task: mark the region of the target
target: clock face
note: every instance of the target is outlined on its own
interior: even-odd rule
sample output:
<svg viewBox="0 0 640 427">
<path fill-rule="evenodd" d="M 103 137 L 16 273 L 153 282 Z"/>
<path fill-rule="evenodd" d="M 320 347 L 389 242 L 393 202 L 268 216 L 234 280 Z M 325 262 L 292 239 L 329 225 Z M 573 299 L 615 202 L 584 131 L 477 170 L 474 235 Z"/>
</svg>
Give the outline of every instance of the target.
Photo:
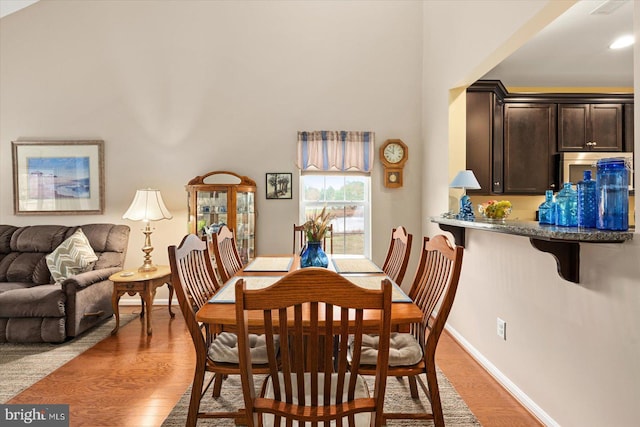
<svg viewBox="0 0 640 427">
<path fill-rule="evenodd" d="M 398 144 L 394 143 L 389 143 L 384 149 L 383 154 L 386 160 L 390 163 L 398 163 L 403 159 L 404 155 L 404 150 L 402 146 Z"/>
</svg>

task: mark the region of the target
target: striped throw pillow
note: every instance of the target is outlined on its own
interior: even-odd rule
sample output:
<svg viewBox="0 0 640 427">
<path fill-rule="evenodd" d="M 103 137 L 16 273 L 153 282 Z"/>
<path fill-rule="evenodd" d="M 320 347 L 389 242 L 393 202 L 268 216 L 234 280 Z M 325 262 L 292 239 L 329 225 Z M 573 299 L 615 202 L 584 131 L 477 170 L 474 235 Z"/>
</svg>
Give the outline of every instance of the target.
<svg viewBox="0 0 640 427">
<path fill-rule="evenodd" d="M 87 238 L 80 228 L 62 243 L 50 254 L 46 256 L 47 265 L 55 282 L 58 283 L 74 275 L 88 270 L 92 265 L 98 259 Z"/>
</svg>

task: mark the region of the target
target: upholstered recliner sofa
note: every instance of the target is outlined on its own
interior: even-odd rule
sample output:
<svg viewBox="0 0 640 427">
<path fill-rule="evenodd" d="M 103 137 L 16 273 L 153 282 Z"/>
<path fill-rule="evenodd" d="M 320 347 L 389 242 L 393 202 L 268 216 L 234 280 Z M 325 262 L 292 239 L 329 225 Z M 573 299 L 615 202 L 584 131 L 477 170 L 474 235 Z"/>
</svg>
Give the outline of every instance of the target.
<svg viewBox="0 0 640 427">
<path fill-rule="evenodd" d="M 88 224 L 74 227 L 54 225 L 40 225 L 20 227 L 0 224 L 0 342 L 46 342 L 57 343 L 76 336 L 99 323 L 113 314 L 111 302 L 113 284 L 107 277 L 123 268 L 130 231 L 129 226 L 110 224 Z M 64 242 L 69 242 L 69 238 L 78 234 L 86 236 L 85 242 L 93 249 L 91 263 L 82 267 L 84 271 L 54 279 L 46 258 Z M 80 228 L 82 232 L 76 233 Z"/>
</svg>

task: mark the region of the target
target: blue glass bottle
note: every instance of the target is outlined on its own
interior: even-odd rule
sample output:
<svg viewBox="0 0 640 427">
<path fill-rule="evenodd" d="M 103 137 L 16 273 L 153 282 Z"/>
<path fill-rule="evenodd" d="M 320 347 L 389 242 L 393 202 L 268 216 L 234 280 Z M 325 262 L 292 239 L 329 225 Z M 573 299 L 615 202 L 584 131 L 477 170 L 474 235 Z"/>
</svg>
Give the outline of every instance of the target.
<svg viewBox="0 0 640 427">
<path fill-rule="evenodd" d="M 546 190 L 545 195 L 545 201 L 540 205 L 538 209 L 539 215 L 539 224 L 547 224 L 556 225 L 556 202 L 554 201 L 553 192 L 552 190 Z"/>
<path fill-rule="evenodd" d="M 628 229 L 628 211 L 629 207 L 628 180 L 628 169 L 624 158 L 617 157 L 613 158 L 600 159 L 597 163 L 596 198 L 597 198 L 597 218 L 596 225 L 598 229 L 608 230 L 625 231 Z"/>
<path fill-rule="evenodd" d="M 556 225 L 563 226 L 576 227 L 578 223 L 577 218 L 577 191 L 572 188 L 572 182 L 566 182 L 556 196 Z"/>
<path fill-rule="evenodd" d="M 591 170 L 585 170 L 583 173 L 583 180 L 577 183 L 578 203 L 578 227 L 595 228 L 596 226 L 597 211 L 596 192 L 596 182 L 591 179 Z"/>
</svg>

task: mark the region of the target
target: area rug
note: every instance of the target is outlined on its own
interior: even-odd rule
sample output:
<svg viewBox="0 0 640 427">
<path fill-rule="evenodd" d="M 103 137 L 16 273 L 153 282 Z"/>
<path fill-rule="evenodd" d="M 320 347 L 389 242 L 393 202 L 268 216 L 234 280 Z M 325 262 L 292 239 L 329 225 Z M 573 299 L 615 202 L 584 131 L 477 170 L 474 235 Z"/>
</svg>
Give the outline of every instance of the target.
<svg viewBox="0 0 640 427">
<path fill-rule="evenodd" d="M 438 381 L 446 426 L 468 427 L 481 425 L 462 399 L 441 371 L 438 370 Z M 385 395 L 385 411 L 423 412 L 430 411 L 430 403 L 420 388 L 420 400 L 411 398 L 407 379 L 391 377 L 387 381 L 387 387 Z M 227 378 L 223 384 L 221 396 L 215 400 L 211 397 L 211 390 L 207 390 L 207 395 L 202 399 L 201 410 L 235 411 L 240 407 L 244 407 L 239 376 L 233 375 Z M 161 426 L 166 427 L 183 427 L 186 421 L 191 390 L 190 386 Z M 200 419 L 197 426 L 234 427 L 234 422 L 230 419 Z M 391 420 L 386 425 L 391 426 L 433 426 L 433 421 L 403 420 Z M 373 390 L 373 383 L 374 377 L 366 377 L 370 390 Z M 426 385 L 426 377 L 422 374 L 421 379 Z"/>
<path fill-rule="evenodd" d="M 111 317 L 110 319 L 78 336 L 74 339 L 58 344 L 45 343 L 29 344 L 0 343 L 0 370 L 1 374 L 0 403 L 5 403 L 13 397 L 34 384 L 105 338 L 109 336 L 115 325 L 115 318 Z M 135 314 L 121 314 L 120 319 L 120 328 L 139 316 Z"/>
</svg>

